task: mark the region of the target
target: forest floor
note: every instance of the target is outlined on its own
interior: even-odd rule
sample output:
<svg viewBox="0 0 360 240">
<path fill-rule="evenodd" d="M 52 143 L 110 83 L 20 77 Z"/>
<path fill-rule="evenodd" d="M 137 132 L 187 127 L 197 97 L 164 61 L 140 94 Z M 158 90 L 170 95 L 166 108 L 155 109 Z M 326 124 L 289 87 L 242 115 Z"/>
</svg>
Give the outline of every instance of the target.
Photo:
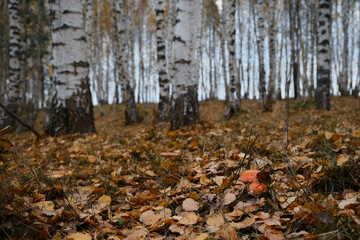
<svg viewBox="0 0 360 240">
<path fill-rule="evenodd" d="M 200 102 L 200 124 L 170 132 L 168 123 L 156 124 L 156 104 L 143 104 L 138 106 L 141 123 L 124 127 L 123 105 L 103 106 L 104 116 L 96 109 L 95 114 L 97 134 L 64 136 L 56 138 L 48 137 L 36 140 L 32 133 L 8 134 L 2 137 L 10 140 L 13 146 L 8 148 L 2 140 L 0 145 L 7 150 L 0 161 L 0 239 L 195 239 L 360 239 L 360 99 L 346 98 L 332 98 L 332 111 L 316 111 L 312 100 L 291 102 L 288 132 L 283 139 L 285 147 L 287 135 L 289 142 L 285 152 L 280 143 L 286 118 L 285 101 L 276 102 L 273 113 L 265 113 L 258 110 L 258 101 L 242 100 L 242 111 L 229 121 L 223 119 L 226 108 L 225 102 L 215 101 Z M 257 180 L 267 185 L 268 191 L 257 196 L 248 191 L 248 184 L 238 181 L 239 173 L 249 169 L 261 169 Z M 295 171 L 296 179 L 291 173 L 291 167 Z M 287 155 L 291 165 L 287 162 Z"/>
</svg>

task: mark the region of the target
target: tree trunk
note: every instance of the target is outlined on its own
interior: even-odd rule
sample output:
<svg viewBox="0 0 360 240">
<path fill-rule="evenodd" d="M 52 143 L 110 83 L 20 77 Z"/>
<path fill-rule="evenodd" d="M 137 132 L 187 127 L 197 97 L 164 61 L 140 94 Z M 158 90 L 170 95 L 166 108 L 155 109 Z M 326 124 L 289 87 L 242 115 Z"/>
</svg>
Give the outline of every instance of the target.
<svg viewBox="0 0 360 240">
<path fill-rule="evenodd" d="M 123 102 L 125 102 L 125 123 L 129 124 L 137 122 L 137 114 L 135 100 L 134 87 L 133 87 L 129 71 L 129 68 L 127 64 L 129 60 L 129 55 L 127 51 L 126 51 L 128 40 L 129 31 L 128 26 L 128 17 L 125 13 L 125 8 L 129 7 L 125 4 L 124 4 L 123 0 L 119 0 L 116 6 L 118 10 L 116 10 L 119 15 L 117 23 L 118 41 L 118 48 L 119 50 L 117 63 L 119 67 L 120 72 L 120 76 L 122 84 L 122 94 Z"/>
<path fill-rule="evenodd" d="M 276 34 L 276 21 L 275 17 L 276 9 L 276 1 L 274 0 L 270 0 L 269 2 L 270 6 L 269 21 L 269 47 L 270 69 L 270 78 L 268 84 L 268 90 L 266 98 L 266 100 L 264 108 L 265 111 L 272 111 L 272 107 L 274 99 L 273 100 L 275 90 L 276 74 L 276 50 L 275 46 Z"/>
<path fill-rule="evenodd" d="M 339 78 L 339 90 L 341 94 L 341 96 L 347 96 L 349 95 L 348 86 L 349 81 L 348 80 L 348 60 L 349 50 L 348 46 L 349 38 L 349 33 L 348 35 L 349 29 L 350 8 L 350 4 L 349 0 L 343 0 L 342 3 L 342 16 L 343 38 L 343 42 L 342 63 L 342 67 Z"/>
<path fill-rule="evenodd" d="M 86 43 L 83 14 L 83 7 L 80 0 L 54 0 L 51 5 L 52 30 L 51 32 L 53 44 L 54 72 L 55 94 L 52 101 L 51 113 L 49 125 L 46 131 L 53 136 L 78 132 L 82 133 L 91 132 L 95 132 L 93 109 L 91 98 L 91 93 L 89 87 L 89 66 L 87 58 L 88 45 Z"/>
<path fill-rule="evenodd" d="M 317 86 L 315 100 L 317 110 L 318 109 L 323 109 L 330 110 L 330 69 L 331 65 L 330 56 L 330 49 L 331 25 L 331 0 L 319 0 L 318 14 L 317 35 L 318 40 L 317 43 L 317 54 L 318 58 L 317 67 Z"/>
<path fill-rule="evenodd" d="M 20 62 L 19 58 L 20 42 L 20 34 L 19 11 L 19 4 L 18 0 L 8 0 L 9 24 L 9 37 L 10 41 L 9 48 L 9 77 L 8 79 L 9 83 L 5 99 L 5 104 L 8 109 L 12 112 L 17 115 L 20 113 L 20 104 L 22 103 L 21 88 L 22 86 L 20 76 Z M 2 118 L 2 126 L 12 125 L 15 129 L 18 125 L 16 121 L 8 114 L 4 112 Z"/>
<path fill-rule="evenodd" d="M 265 80 L 265 76 L 264 53 L 264 40 L 265 36 L 264 15 L 264 1 L 262 0 L 258 0 L 256 7 L 257 23 L 257 27 L 258 31 L 257 36 L 258 56 L 259 62 L 259 85 L 260 105 L 261 110 L 265 110 L 266 84 Z"/>
<path fill-rule="evenodd" d="M 200 31 L 201 20 L 199 19 L 201 15 L 201 5 L 200 1 L 184 0 L 179 0 L 177 10 L 178 8 L 178 13 L 175 27 L 174 46 L 175 80 L 171 102 L 171 129 L 177 129 L 182 126 L 197 124 L 199 115 L 198 109 L 197 90 L 198 81 L 197 77 L 198 65 L 195 52 L 199 43 L 198 38 Z"/>
<path fill-rule="evenodd" d="M 229 59 L 229 71 L 230 75 L 229 94 L 229 98 L 227 110 L 225 114 L 225 118 L 229 119 L 233 116 L 236 111 L 240 108 L 239 103 L 236 98 L 237 98 L 237 88 L 238 90 L 236 79 L 236 55 L 235 51 L 236 29 L 235 19 L 236 9 L 236 1 L 234 0 L 229 0 L 229 15 L 228 24 L 229 22 L 228 29 L 227 28 L 228 32 L 229 41 L 228 39 Z"/>
<path fill-rule="evenodd" d="M 158 112 L 157 114 L 159 122 L 167 121 L 168 119 L 169 92 L 169 88 L 170 82 L 167 71 L 166 66 L 166 58 L 165 35 L 165 4 L 164 0 L 157 0 L 156 5 L 156 35 L 157 43 L 156 41 L 157 47 L 157 58 L 159 79 L 160 97 L 158 107 Z"/>
</svg>

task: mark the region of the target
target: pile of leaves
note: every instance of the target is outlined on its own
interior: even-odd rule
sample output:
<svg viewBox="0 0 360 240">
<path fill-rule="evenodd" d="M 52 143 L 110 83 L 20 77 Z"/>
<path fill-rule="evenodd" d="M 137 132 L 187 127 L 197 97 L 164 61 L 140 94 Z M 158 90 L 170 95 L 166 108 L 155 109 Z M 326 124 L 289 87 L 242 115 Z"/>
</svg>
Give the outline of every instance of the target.
<svg viewBox="0 0 360 240">
<path fill-rule="evenodd" d="M 360 234 L 360 136 L 360 100 L 341 98 L 332 100 L 333 111 L 316 111 L 312 103 L 300 104 L 293 102 L 288 131 L 284 131 L 285 102 L 277 102 L 273 113 L 258 112 L 256 101 L 243 101 L 243 112 L 227 122 L 222 120 L 226 105 L 222 102 L 202 102 L 200 124 L 170 132 L 168 123 L 156 124 L 155 117 L 156 105 L 139 106 L 143 115 L 143 123 L 124 127 L 124 120 L 117 114 L 123 110 L 123 106 L 105 106 L 105 116 L 96 115 L 97 135 L 74 135 L 36 139 L 28 133 L 8 136 L 14 146 L 7 145 L 8 141 L 0 140 L 1 150 L 0 173 L 0 239 L 8 239 L 228 239 L 358 239 Z M 272 178 L 264 180 L 270 190 L 260 195 L 249 194 L 247 183 L 238 181 L 239 173 L 249 169 L 258 169 Z M 280 141 L 282 135 L 286 150 L 282 149 Z"/>
</svg>

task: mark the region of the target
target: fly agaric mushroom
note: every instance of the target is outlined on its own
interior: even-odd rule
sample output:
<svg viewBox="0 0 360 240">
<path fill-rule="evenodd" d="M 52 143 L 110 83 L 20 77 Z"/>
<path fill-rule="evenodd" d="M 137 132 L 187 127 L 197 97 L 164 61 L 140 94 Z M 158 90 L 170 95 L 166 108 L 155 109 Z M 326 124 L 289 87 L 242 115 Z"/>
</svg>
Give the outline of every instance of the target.
<svg viewBox="0 0 360 240">
<path fill-rule="evenodd" d="M 239 181 L 246 183 L 250 183 L 248 187 L 248 192 L 251 194 L 255 195 L 259 195 L 268 191 L 267 186 L 264 184 L 259 182 L 259 180 L 257 176 L 261 171 L 257 170 L 247 170 L 243 172 L 242 172 L 239 178 Z"/>
</svg>

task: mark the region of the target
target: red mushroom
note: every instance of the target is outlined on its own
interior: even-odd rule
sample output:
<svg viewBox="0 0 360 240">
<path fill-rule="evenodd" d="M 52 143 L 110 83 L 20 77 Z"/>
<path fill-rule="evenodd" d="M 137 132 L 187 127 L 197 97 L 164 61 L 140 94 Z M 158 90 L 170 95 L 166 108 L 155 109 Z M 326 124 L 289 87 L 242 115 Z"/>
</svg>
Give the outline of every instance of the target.
<svg viewBox="0 0 360 240">
<path fill-rule="evenodd" d="M 239 181 L 247 183 L 256 182 L 258 181 L 257 176 L 257 174 L 261 171 L 257 170 L 247 170 L 243 172 L 242 172 L 239 178 Z"/>
<path fill-rule="evenodd" d="M 257 182 L 252 182 L 254 183 L 249 184 L 248 189 L 249 194 L 256 195 L 260 195 L 267 192 L 268 189 L 267 186 L 261 183 Z"/>
<path fill-rule="evenodd" d="M 258 170 L 245 170 L 247 171 L 242 172 L 239 178 L 239 181 L 246 183 L 250 183 L 248 187 L 248 190 L 249 194 L 255 195 L 259 195 L 263 193 L 267 192 L 268 189 L 266 185 L 260 182 L 258 178 L 258 174 L 262 172 Z M 260 181 L 263 182 L 263 180 Z"/>
</svg>

